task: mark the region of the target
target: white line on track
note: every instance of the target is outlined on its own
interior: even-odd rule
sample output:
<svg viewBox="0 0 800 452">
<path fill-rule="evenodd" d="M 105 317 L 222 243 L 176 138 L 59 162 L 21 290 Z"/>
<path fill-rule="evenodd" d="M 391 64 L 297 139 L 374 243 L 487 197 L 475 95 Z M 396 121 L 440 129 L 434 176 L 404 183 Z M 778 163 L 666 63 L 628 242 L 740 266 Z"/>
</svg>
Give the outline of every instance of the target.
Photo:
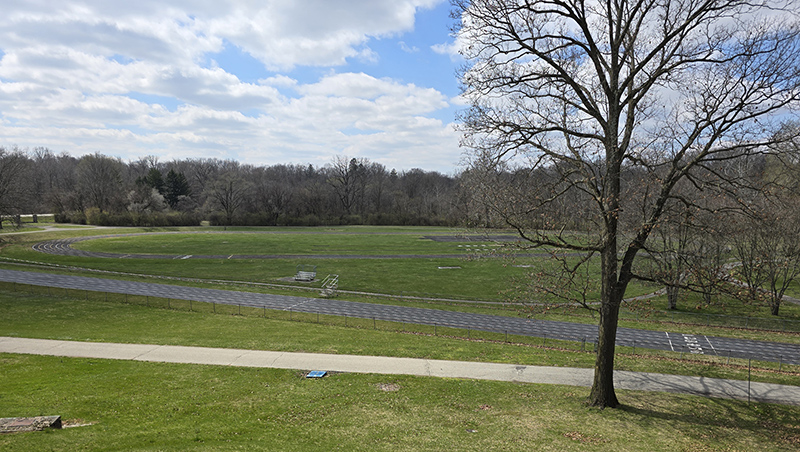
<svg viewBox="0 0 800 452">
<path fill-rule="evenodd" d="M 715 356 L 717 354 L 716 350 L 713 345 L 710 341 L 707 336 L 703 336 L 711 348 L 711 349 Z"/>
<path fill-rule="evenodd" d="M 673 344 L 669 336 L 669 333 L 667 332 L 665 332 L 666 335 L 672 352 L 676 351 L 675 350 Z"/>
</svg>

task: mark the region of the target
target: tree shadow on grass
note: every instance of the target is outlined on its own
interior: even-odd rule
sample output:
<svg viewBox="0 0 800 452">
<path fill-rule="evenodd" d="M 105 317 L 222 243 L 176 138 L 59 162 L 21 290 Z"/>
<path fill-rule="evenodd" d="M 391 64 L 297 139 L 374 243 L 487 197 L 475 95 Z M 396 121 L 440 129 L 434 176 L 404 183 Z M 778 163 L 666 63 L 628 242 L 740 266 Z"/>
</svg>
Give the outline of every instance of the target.
<svg viewBox="0 0 800 452">
<path fill-rule="evenodd" d="M 624 394 L 621 399 L 625 404 L 619 407 L 620 411 L 629 414 L 625 420 L 642 429 L 670 429 L 689 439 L 701 442 L 713 441 L 725 444 L 736 444 L 752 440 L 759 443 L 780 446 L 790 450 L 800 447 L 800 407 L 763 403 L 750 403 L 746 401 L 675 394 L 660 394 L 656 396 L 652 393 L 620 391 Z"/>
</svg>

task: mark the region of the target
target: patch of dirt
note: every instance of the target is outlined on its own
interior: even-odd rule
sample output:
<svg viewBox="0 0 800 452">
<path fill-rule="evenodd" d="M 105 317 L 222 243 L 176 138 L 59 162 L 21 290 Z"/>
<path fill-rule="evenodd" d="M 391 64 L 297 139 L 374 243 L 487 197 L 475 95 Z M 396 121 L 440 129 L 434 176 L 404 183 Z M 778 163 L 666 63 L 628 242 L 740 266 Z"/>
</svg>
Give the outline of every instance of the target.
<svg viewBox="0 0 800 452">
<path fill-rule="evenodd" d="M 91 422 L 80 419 L 70 419 L 62 421 L 62 428 L 68 428 L 79 427 L 90 426 L 95 424 L 95 422 Z"/>
<path fill-rule="evenodd" d="M 572 432 L 568 432 L 564 433 L 564 436 L 573 440 L 581 442 L 581 443 L 596 444 L 607 442 L 608 441 L 601 438 L 585 435 L 579 432 L 574 431 Z"/>
<path fill-rule="evenodd" d="M 375 386 L 380 390 L 386 392 L 395 392 L 399 391 L 400 387 L 400 385 L 392 383 L 380 383 Z"/>
</svg>

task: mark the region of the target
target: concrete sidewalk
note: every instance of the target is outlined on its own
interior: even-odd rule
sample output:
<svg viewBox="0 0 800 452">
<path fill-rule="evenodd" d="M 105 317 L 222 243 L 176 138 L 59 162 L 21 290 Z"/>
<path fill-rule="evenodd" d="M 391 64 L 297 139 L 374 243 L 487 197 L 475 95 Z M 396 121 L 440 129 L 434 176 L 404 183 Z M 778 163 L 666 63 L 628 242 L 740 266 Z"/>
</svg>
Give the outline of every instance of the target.
<svg viewBox="0 0 800 452">
<path fill-rule="evenodd" d="M 552 367 L 388 357 L 302 353 L 158 345 L 86 342 L 0 337 L 0 353 L 12 353 L 87 358 L 130 360 L 138 361 L 307 370 L 321 370 L 343 372 L 408 375 L 547 384 L 556 384 L 591 387 L 593 374 L 593 369 Z M 800 405 L 800 387 L 783 385 L 741 381 L 647 373 L 615 371 L 615 388 L 622 389 L 678 393 L 743 400 L 749 399 L 754 401 L 794 405 Z"/>
</svg>

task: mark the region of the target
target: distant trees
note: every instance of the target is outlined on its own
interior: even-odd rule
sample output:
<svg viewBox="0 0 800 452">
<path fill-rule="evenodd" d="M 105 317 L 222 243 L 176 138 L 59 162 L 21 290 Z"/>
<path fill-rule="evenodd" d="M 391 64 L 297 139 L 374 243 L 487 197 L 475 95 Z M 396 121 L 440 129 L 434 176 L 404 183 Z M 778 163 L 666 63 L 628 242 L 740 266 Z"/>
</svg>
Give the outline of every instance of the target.
<svg viewBox="0 0 800 452">
<path fill-rule="evenodd" d="M 122 161 L 96 153 L 82 157 L 76 168 L 76 176 L 80 203 L 83 208 L 97 208 L 101 212 L 106 212 L 118 209 L 122 204 L 122 173 Z"/>
<path fill-rule="evenodd" d="M 399 173 L 364 158 L 336 157 L 326 166 L 280 164 L 271 166 L 255 167 L 228 160 L 194 159 L 160 162 L 152 155 L 128 163 L 97 153 L 77 159 L 66 154 L 56 155 L 46 147 L 29 150 L 0 151 L 0 188 L 5 187 L 8 195 L 0 199 L 0 215 L 54 212 L 59 221 L 97 223 L 107 225 L 165 225 L 196 224 L 204 218 L 214 224 L 243 225 L 397 224 L 459 225 L 463 215 L 454 201 L 458 188 L 458 178 L 416 169 Z"/>
<path fill-rule="evenodd" d="M 17 149 L 7 150 L 4 148 L 0 147 L 0 228 L 2 228 L 2 218 L 8 216 L 17 215 L 23 212 L 26 201 L 30 202 L 30 186 L 26 183 L 28 180 L 30 167 L 29 162 L 23 153 Z"/>
</svg>

